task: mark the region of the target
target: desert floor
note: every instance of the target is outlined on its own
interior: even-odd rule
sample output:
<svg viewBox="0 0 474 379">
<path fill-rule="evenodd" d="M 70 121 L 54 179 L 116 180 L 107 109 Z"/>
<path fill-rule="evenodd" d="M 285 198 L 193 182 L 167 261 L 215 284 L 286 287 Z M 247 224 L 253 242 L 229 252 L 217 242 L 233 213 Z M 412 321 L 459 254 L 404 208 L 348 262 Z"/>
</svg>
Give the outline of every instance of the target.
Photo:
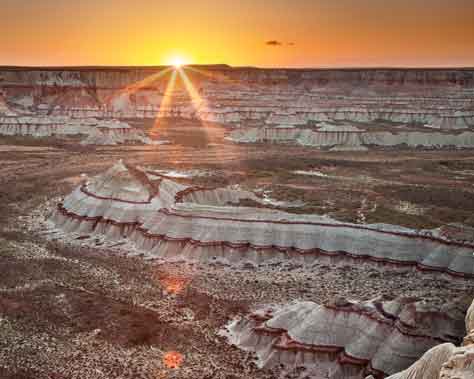
<svg viewBox="0 0 474 379">
<path fill-rule="evenodd" d="M 270 267 L 233 267 L 211 264 L 165 263 L 117 254 L 106 247 L 86 248 L 45 238 L 40 230 L 30 231 L 31 214 L 48 200 L 69 193 L 81 179 L 81 174 L 96 175 L 122 159 L 131 164 L 166 170 L 196 170 L 207 174 L 193 178 L 194 183 L 206 186 L 223 186 L 233 184 L 258 192 L 275 202 L 303 202 L 299 206 L 285 209 L 292 212 L 325 214 L 340 220 L 365 223 L 389 223 L 423 229 L 457 222 L 474 226 L 474 151 L 373 150 L 369 152 L 319 152 L 309 148 L 280 145 L 237 145 L 223 140 L 227 130 L 217 125 L 197 125 L 189 121 L 167 120 L 152 131 L 155 136 L 170 141 L 167 145 L 119 147 L 82 147 L 73 140 L 14 138 L 0 137 L 0 378 L 218 378 L 273 378 L 281 374 L 257 369 L 251 356 L 228 344 L 218 333 L 233 316 L 243 314 L 256 305 L 301 299 L 322 302 L 341 297 L 364 300 L 380 296 L 415 296 L 434 304 L 453 299 L 466 308 L 474 296 L 474 283 L 415 271 L 407 272 L 357 265 L 342 267 L 316 264 L 309 268 L 288 262 Z M 314 175 L 305 175 L 294 171 L 310 171 Z"/>
</svg>

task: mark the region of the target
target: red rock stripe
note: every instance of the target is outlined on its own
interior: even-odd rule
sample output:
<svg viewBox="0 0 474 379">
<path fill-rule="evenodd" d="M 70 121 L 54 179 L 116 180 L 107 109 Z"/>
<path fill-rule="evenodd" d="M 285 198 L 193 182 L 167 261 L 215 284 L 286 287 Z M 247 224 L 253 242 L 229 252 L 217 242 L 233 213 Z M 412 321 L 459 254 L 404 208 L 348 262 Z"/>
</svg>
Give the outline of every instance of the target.
<svg viewBox="0 0 474 379">
<path fill-rule="evenodd" d="M 295 225 L 304 225 L 319 226 L 337 228 L 345 228 L 370 231 L 390 235 L 415 239 L 429 240 L 435 242 L 445 245 L 470 248 L 474 248 L 474 244 L 455 241 L 449 241 L 437 237 L 425 235 L 421 235 L 403 232 L 398 232 L 376 229 L 360 225 L 340 223 L 341 224 L 335 224 L 319 222 L 301 221 L 266 220 L 239 219 L 237 218 L 225 217 L 190 215 L 184 215 L 164 208 L 157 211 L 170 216 L 185 218 L 203 219 L 207 219 L 219 221 L 244 222 L 245 223 L 265 223 L 272 224 Z"/>
<path fill-rule="evenodd" d="M 135 226 L 139 232 L 146 237 L 151 239 L 185 243 L 189 243 L 193 245 L 205 247 L 213 246 L 233 248 L 234 249 L 247 249 L 251 248 L 258 251 L 267 250 L 276 250 L 287 253 L 293 252 L 301 254 L 317 254 L 335 257 L 339 256 L 351 258 L 355 260 L 363 260 L 386 264 L 392 264 L 401 267 L 414 267 L 420 271 L 430 271 L 446 273 L 453 276 L 465 278 L 474 278 L 474 274 L 460 272 L 445 268 L 428 266 L 415 261 L 402 261 L 394 259 L 373 257 L 367 254 L 362 255 L 358 255 L 343 251 L 337 251 L 331 252 L 322 250 L 317 248 L 313 249 L 301 249 L 293 247 L 284 247 L 271 245 L 267 246 L 254 245 L 248 242 L 242 243 L 232 243 L 225 241 L 210 241 L 206 242 L 197 240 L 187 237 L 182 238 L 176 237 L 172 237 L 162 234 L 153 234 L 141 227 L 142 224 L 138 222 L 118 222 L 114 220 L 106 219 L 101 216 L 92 217 L 80 216 L 68 211 L 60 204 L 58 204 L 58 209 L 64 216 L 87 221 L 92 221 L 121 226 Z"/>
<path fill-rule="evenodd" d="M 88 196 L 98 199 L 103 200 L 107 200 L 119 202 L 123 203 L 136 204 L 150 204 L 151 202 L 151 198 L 147 201 L 134 201 L 121 199 L 117 198 L 101 196 L 93 193 L 88 190 L 86 184 L 83 184 L 80 188 L 81 192 L 82 192 Z"/>
</svg>

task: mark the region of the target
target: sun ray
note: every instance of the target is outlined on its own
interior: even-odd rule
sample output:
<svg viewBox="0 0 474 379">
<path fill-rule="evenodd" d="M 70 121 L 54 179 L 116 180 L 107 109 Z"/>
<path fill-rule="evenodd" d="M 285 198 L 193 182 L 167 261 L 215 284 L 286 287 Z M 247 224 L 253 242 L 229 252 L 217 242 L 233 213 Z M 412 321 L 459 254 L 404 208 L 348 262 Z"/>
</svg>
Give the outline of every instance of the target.
<svg viewBox="0 0 474 379">
<path fill-rule="evenodd" d="M 205 103 L 203 99 L 200 95 L 191 81 L 182 68 L 176 70 L 179 74 L 182 81 L 191 99 L 193 106 L 194 107 L 196 112 L 198 112 L 200 108 L 201 105 L 205 105 Z"/>
<path fill-rule="evenodd" d="M 156 133 L 159 126 L 159 118 L 162 118 L 163 114 L 167 115 L 169 111 L 169 107 L 171 103 L 175 86 L 177 75 L 177 70 L 173 70 L 167 84 L 157 112 L 155 118 L 154 125 L 150 131 L 150 135 Z"/>
<path fill-rule="evenodd" d="M 148 76 L 145 78 L 128 86 L 121 90 L 121 92 L 125 92 L 129 94 L 134 93 L 148 86 L 159 79 L 172 70 L 172 67 L 167 67 L 158 72 Z"/>
<path fill-rule="evenodd" d="M 208 103 L 201 95 L 184 70 L 190 69 L 188 66 L 176 70 L 178 73 L 191 99 L 191 103 L 195 111 L 195 116 L 201 125 L 206 137 L 208 148 L 213 144 L 222 143 L 221 139 L 216 136 L 216 127 L 213 122 L 207 121 L 205 113 L 208 107 Z M 225 156 L 220 156 L 219 149 L 216 150 L 216 162 L 221 162 L 225 161 Z M 228 149 L 233 150 L 234 146 L 231 145 Z"/>
<path fill-rule="evenodd" d="M 182 66 L 183 61 L 175 61 L 173 66 L 168 67 L 141 80 L 128 86 L 121 91 L 122 94 L 128 96 L 134 93 L 147 88 L 159 91 L 158 86 L 154 88 L 150 86 L 169 73 L 165 89 L 158 105 L 153 125 L 148 133 L 151 138 L 155 139 L 163 126 L 159 119 L 173 117 L 173 103 L 177 94 L 177 80 L 179 77 L 181 83 L 189 97 L 191 105 L 194 111 L 195 119 L 199 121 L 202 127 L 201 128 L 208 145 L 212 147 L 212 143 L 218 143 L 214 121 L 207 121 L 207 111 L 208 103 L 191 79 L 194 76 L 190 76 L 186 73 L 194 73 L 221 82 L 234 82 L 224 75 L 211 72 L 190 66 Z M 215 157 L 218 161 L 220 157 Z"/>
<path fill-rule="evenodd" d="M 229 77 L 222 73 L 218 72 L 212 72 L 195 67 L 191 66 L 186 66 L 186 70 L 192 71 L 209 78 L 212 79 L 217 80 L 221 82 L 228 83 L 232 83 L 233 81 Z"/>
<path fill-rule="evenodd" d="M 162 100 L 160 104 L 160 108 L 159 112 L 160 112 L 166 107 L 170 104 L 173 96 L 173 92 L 175 87 L 177 75 L 176 70 L 174 71 L 173 71 L 169 80 L 166 87 Z"/>
<path fill-rule="evenodd" d="M 131 96 L 136 93 L 140 91 L 148 88 L 153 90 L 152 85 L 157 81 L 163 77 L 173 69 L 168 67 L 167 67 L 142 79 L 116 91 L 112 94 L 107 97 L 106 103 L 114 109 L 114 102 L 123 103 L 130 103 Z"/>
</svg>

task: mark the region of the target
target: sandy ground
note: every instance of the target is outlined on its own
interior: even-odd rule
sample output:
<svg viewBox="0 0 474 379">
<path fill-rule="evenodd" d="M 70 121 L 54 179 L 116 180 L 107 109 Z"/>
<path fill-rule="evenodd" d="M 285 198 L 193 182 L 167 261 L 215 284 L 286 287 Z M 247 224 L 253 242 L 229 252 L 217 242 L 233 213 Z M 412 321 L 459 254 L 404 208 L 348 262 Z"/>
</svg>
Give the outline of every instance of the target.
<svg viewBox="0 0 474 379">
<path fill-rule="evenodd" d="M 227 344 L 217 333 L 232 316 L 244 313 L 257 304 L 284 302 L 300 299 L 322 302 L 341 296 L 363 301 L 380 295 L 392 297 L 402 295 L 420 297 L 433 304 L 453 299 L 462 309 L 474 298 L 474 283 L 421 273 L 381 272 L 369 266 L 337 267 L 316 264 L 309 270 L 290 263 L 269 267 L 231 267 L 207 264 L 198 265 L 147 261 L 140 257 L 128 257 L 103 247 L 87 248 L 47 240 L 39 233 L 28 232 L 24 226 L 29 214 L 50 198 L 67 194 L 77 183 L 81 174 L 93 175 L 105 170 L 121 157 L 129 163 L 167 170 L 204 170 L 215 174 L 199 176 L 192 180 L 203 185 L 237 184 L 250 189 L 265 189 L 273 199 L 289 201 L 302 200 L 306 205 L 293 211 L 325 213 L 339 219 L 355 222 L 384 222 L 422 228 L 436 227 L 449 222 L 462 222 L 474 226 L 474 151 L 375 151 L 367 153 L 322 153 L 311 149 L 287 146 L 242 146 L 223 142 L 222 138 L 226 131 L 221 128 L 186 125 L 186 132 L 168 123 L 159 130 L 160 135 L 172 142 L 168 145 L 144 147 L 79 147 L 71 143 L 29 140 L 17 147 L 7 137 L 0 140 L 0 378 L 82 378 L 276 378 L 280 373 L 257 370 L 252 357 Z M 297 170 L 317 170 L 326 176 L 312 176 L 295 174 Z"/>
</svg>

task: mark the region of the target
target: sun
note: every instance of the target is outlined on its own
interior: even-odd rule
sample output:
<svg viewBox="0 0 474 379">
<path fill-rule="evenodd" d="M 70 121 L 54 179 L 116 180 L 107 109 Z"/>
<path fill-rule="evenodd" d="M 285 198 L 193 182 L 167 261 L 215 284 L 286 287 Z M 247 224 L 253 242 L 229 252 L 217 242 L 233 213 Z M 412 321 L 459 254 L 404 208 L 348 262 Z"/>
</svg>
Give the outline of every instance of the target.
<svg viewBox="0 0 474 379">
<path fill-rule="evenodd" d="M 185 66 L 185 60 L 181 57 L 174 57 L 170 60 L 170 64 L 176 68 L 176 69 L 181 68 L 184 64 Z"/>
<path fill-rule="evenodd" d="M 177 51 L 172 51 L 166 54 L 163 58 L 163 62 L 166 66 L 170 66 L 176 70 L 182 68 L 185 66 L 192 64 L 193 60 L 193 58 L 187 53 L 183 51 L 175 50 Z"/>
</svg>

